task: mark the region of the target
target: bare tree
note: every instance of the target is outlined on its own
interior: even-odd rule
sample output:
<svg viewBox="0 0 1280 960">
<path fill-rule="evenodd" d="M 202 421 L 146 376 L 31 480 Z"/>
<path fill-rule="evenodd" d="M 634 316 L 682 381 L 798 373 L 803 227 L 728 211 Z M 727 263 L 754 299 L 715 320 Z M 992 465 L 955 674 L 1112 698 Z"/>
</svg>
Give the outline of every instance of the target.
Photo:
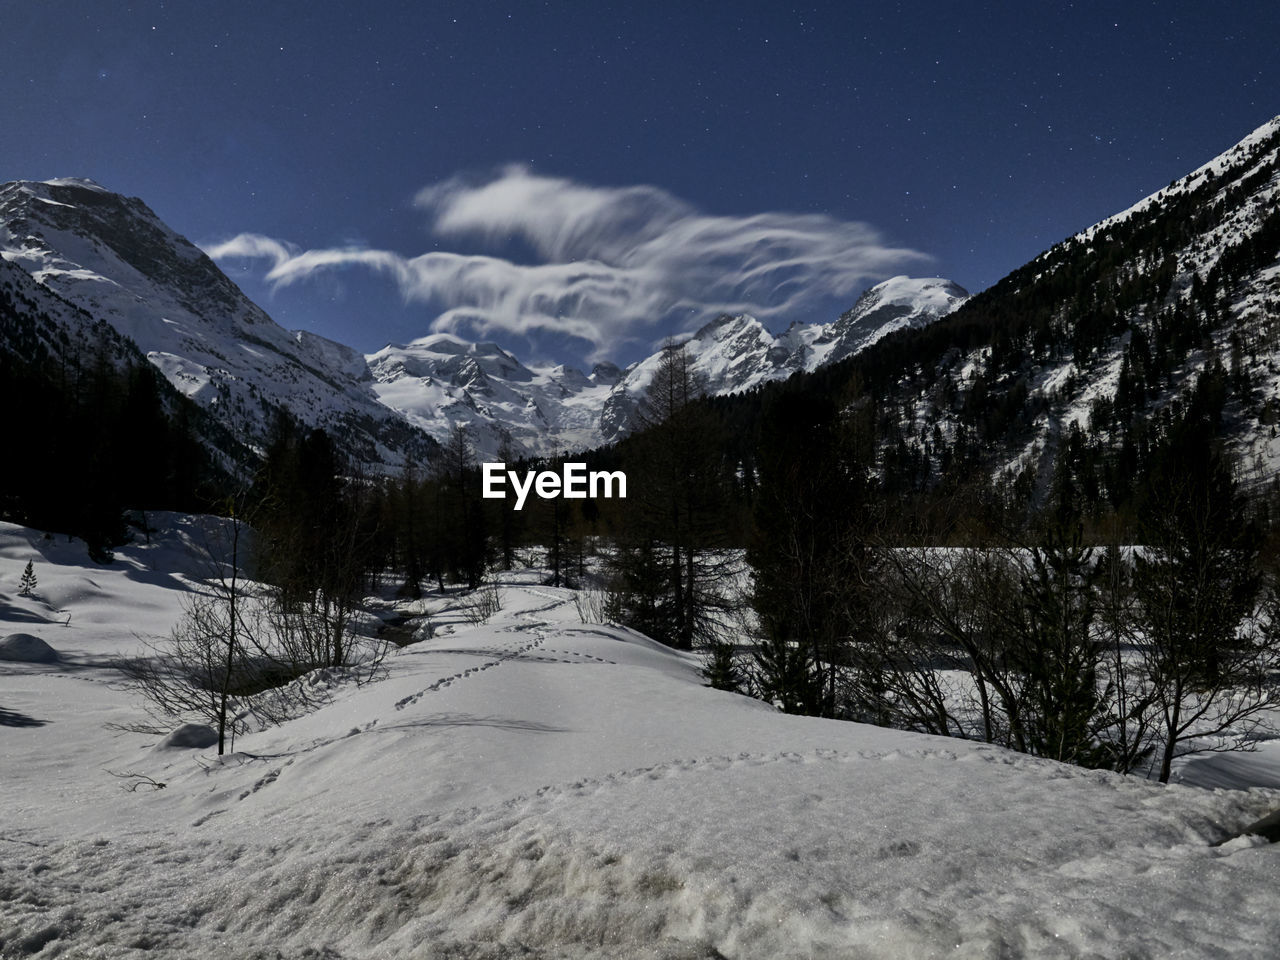
<svg viewBox="0 0 1280 960">
<path fill-rule="evenodd" d="M 201 549 L 207 572 L 203 586 L 183 598 L 181 617 L 165 641 L 143 640 L 149 655 L 122 661 L 118 664 L 128 681 L 142 695 L 149 715 L 158 723 L 180 718 L 205 721 L 217 730 L 219 755 L 225 752 L 228 739 L 234 739 L 236 719 L 233 709 L 237 691 L 250 684 L 251 661 L 246 657 L 246 630 L 244 585 L 240 573 L 247 529 L 241 518 L 236 500 L 226 503 L 228 516 L 207 526 Z"/>
<path fill-rule="evenodd" d="M 471 623 L 477 625 L 485 623 L 501 610 L 501 596 L 496 580 L 490 579 L 477 588 L 469 592 L 459 605 L 464 617 Z"/>
<path fill-rule="evenodd" d="M 242 519 L 238 501 L 229 501 L 225 518 L 209 518 L 201 550 L 206 570 L 201 585 L 183 598 L 181 615 L 168 637 L 160 640 L 142 639 L 147 654 L 118 663 L 129 685 L 142 696 L 144 708 L 158 729 L 175 720 L 205 722 L 217 731 L 219 755 L 251 724 L 275 724 L 315 708 L 328 700 L 327 686 L 303 681 L 305 676 L 316 671 L 330 671 L 326 676 L 362 682 L 375 676 L 388 648 L 384 639 L 353 636 L 350 625 L 356 606 L 354 592 L 317 588 L 301 598 L 283 589 L 245 580 L 241 568 L 250 531 Z M 334 537 L 356 535 L 338 529 Z"/>
<path fill-rule="evenodd" d="M 1132 583 L 1132 551 L 1122 548 L 1114 532 L 1099 563 L 1098 593 L 1098 638 L 1105 652 L 1101 666 L 1110 695 L 1109 704 L 1113 720 L 1108 728 L 1106 742 L 1111 755 L 1111 768 L 1123 773 L 1132 773 L 1144 765 L 1156 747 L 1159 734 L 1153 689 L 1141 669 L 1144 636 L 1138 630 L 1138 610 Z"/>
<path fill-rule="evenodd" d="M 1260 602 L 1247 521 L 1241 514 L 1225 515 L 1210 506 L 1219 496 L 1167 499 L 1168 489 L 1148 516 L 1146 546 L 1125 552 L 1113 542 L 1096 562 L 1077 534 L 1019 548 L 885 548 L 876 608 L 863 611 L 870 628 L 852 647 L 847 693 L 861 718 L 896 727 L 984 741 L 1064 761 L 1131 772 L 1145 770 L 1166 783 L 1177 758 L 1200 752 L 1249 749 L 1274 732 L 1273 714 L 1280 701 L 1280 584 L 1268 584 Z"/>
<path fill-rule="evenodd" d="M 861 709 L 891 726 L 996 743 L 1026 752 L 1029 739 L 1024 721 L 1025 683 L 1013 656 L 1017 570 L 1006 551 L 956 550 L 915 547 L 883 550 L 885 565 L 879 584 L 880 608 L 866 637 L 855 649 L 855 697 Z"/>
</svg>

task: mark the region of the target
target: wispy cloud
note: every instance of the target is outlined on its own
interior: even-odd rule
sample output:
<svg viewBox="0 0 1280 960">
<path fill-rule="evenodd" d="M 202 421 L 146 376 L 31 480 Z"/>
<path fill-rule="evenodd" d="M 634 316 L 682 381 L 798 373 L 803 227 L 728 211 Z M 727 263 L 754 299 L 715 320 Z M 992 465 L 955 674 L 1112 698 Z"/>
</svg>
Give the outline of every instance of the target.
<svg viewBox="0 0 1280 960">
<path fill-rule="evenodd" d="M 542 262 L 523 265 L 501 257 L 432 252 L 416 256 L 359 247 L 305 250 L 269 237 L 246 233 L 205 249 L 213 259 L 254 258 L 271 262 L 264 279 L 278 287 L 300 282 L 329 269 L 361 267 L 389 276 L 406 301 L 426 303 L 439 311 L 431 329 L 487 337 L 505 332 L 529 336 L 548 330 L 587 340 L 595 355 L 610 355 L 621 342 L 647 341 L 675 315 L 688 328 L 722 313 L 749 312 L 767 322 L 805 316 L 815 304 L 834 298 L 849 298 L 870 283 L 930 259 L 920 252 L 887 246 L 872 226 L 813 214 L 763 213 L 745 217 L 709 216 L 657 187 L 605 188 L 535 174 L 524 167 L 510 165 L 484 181 L 454 178 L 421 190 L 415 200 L 438 238 L 480 240 L 504 247 L 514 240 L 524 241 Z"/>
</svg>

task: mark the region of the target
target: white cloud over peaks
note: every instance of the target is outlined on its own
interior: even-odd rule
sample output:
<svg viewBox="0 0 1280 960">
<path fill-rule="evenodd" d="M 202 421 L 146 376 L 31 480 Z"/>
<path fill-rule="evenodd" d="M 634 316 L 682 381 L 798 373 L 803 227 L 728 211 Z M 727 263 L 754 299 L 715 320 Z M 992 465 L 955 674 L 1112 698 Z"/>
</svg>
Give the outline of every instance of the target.
<svg viewBox="0 0 1280 960">
<path fill-rule="evenodd" d="M 593 358 L 612 355 L 620 343 L 651 340 L 676 312 L 686 328 L 724 313 L 748 312 L 765 321 L 804 318 L 813 306 L 828 298 L 850 298 L 867 285 L 930 258 L 920 252 L 886 246 L 871 226 L 812 214 L 764 213 L 742 217 L 708 215 L 653 186 L 597 187 L 535 174 L 522 166 L 510 166 L 483 182 L 453 178 L 419 191 L 414 204 L 426 213 L 437 238 L 473 238 L 500 246 L 516 239 L 525 242 L 543 262 L 523 265 L 501 257 L 431 252 L 416 256 L 358 247 L 303 250 L 270 238 L 247 233 L 205 249 L 213 259 L 254 258 L 272 261 L 265 279 L 278 287 L 302 281 L 321 271 L 356 266 L 382 273 L 393 279 L 406 301 L 424 303 L 439 311 L 431 329 L 469 335 L 564 333 L 589 341 Z"/>
</svg>

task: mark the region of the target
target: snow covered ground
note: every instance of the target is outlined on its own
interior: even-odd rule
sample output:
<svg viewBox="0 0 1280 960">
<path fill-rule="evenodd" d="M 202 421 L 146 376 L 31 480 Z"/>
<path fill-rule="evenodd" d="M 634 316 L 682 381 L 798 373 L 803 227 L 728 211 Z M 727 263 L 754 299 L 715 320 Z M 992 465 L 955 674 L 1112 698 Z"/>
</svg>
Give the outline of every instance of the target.
<svg viewBox="0 0 1280 960">
<path fill-rule="evenodd" d="M 1280 791 L 1167 786 L 1028 758 L 982 745 L 778 714 L 762 703 L 702 687 L 696 661 L 623 629 L 580 623 L 569 591 L 540 586 L 531 573 L 503 581 L 503 610 L 483 626 L 469 623 L 441 597 L 427 601 L 435 635 L 392 654 L 383 681 L 336 689 L 333 704 L 289 724 L 238 738 L 234 755 L 157 747 L 158 738 L 119 729 L 143 718 L 107 661 L 112 654 L 140 649 L 139 635 L 164 635 L 177 617 L 197 524 L 168 516 L 164 535 L 123 549 L 109 568 L 89 564 L 81 545 L 0 524 L 0 634 L 34 632 L 61 652 L 56 665 L 0 663 L 0 957 L 508 958 L 1143 957 L 1273 957 L 1280 938 L 1280 849 L 1234 832 L 1280 805 Z M 18 580 L 29 558 L 39 581 L 34 598 L 18 597 Z M 165 785 L 128 791 L 127 772 Z"/>
</svg>

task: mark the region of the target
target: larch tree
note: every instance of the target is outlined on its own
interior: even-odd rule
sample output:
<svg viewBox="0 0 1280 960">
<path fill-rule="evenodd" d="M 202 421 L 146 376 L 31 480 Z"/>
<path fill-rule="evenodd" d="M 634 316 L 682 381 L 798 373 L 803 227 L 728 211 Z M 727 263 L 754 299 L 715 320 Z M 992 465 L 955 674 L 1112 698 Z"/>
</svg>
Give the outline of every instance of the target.
<svg viewBox="0 0 1280 960">
<path fill-rule="evenodd" d="M 629 485 L 629 520 L 614 555 L 612 566 L 612 606 L 620 620 L 676 648 L 688 650 L 715 640 L 719 619 L 729 605 L 724 589 L 733 562 L 722 548 L 725 495 L 722 473 L 714 452 L 713 428 L 699 399 L 706 390 L 683 345 L 667 344 L 639 411 L 633 473 Z"/>
<path fill-rule="evenodd" d="M 868 482 L 848 422 L 833 399 L 784 392 L 765 413 L 758 461 L 759 483 L 755 501 L 755 534 L 746 555 L 752 570 L 752 601 L 763 638 L 756 655 L 756 675 L 763 697 L 782 704 L 786 711 L 833 717 L 840 711 L 840 687 L 853 636 L 864 622 L 862 598 L 871 556 L 866 544 Z"/>
</svg>

